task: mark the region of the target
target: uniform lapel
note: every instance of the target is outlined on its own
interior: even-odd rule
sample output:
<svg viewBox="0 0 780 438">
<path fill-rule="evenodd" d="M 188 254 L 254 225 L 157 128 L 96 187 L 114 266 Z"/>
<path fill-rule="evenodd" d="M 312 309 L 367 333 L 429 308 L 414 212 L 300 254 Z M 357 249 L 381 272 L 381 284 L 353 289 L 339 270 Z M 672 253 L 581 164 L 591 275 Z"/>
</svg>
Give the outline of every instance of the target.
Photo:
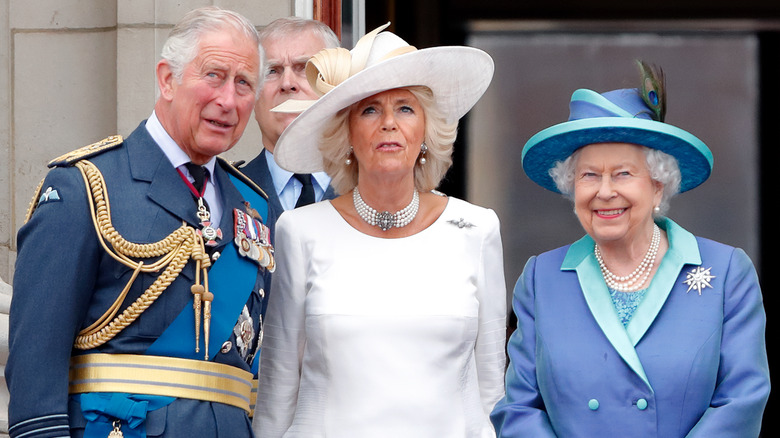
<svg viewBox="0 0 780 438">
<path fill-rule="evenodd" d="M 219 183 L 220 196 L 223 202 L 223 209 L 222 216 L 220 223 L 223 234 L 223 238 L 218 245 L 219 249 L 229 242 L 232 242 L 235 236 L 234 231 L 234 209 L 239 208 L 243 211 L 244 205 L 244 200 L 237 188 L 233 185 L 227 172 L 223 169 L 218 159 L 215 169 L 216 177 Z"/>
<path fill-rule="evenodd" d="M 186 221 L 191 225 L 197 226 L 199 222 L 196 213 L 196 208 L 191 194 L 178 173 L 159 147 L 154 141 L 142 123 L 127 139 L 128 143 L 133 143 L 133 147 L 127 147 L 131 174 L 136 180 L 147 181 L 149 185 L 148 198 L 175 216 Z M 158 165 L 149 165 L 156 162 Z"/>
<path fill-rule="evenodd" d="M 635 348 L 627 332 L 619 320 L 608 290 L 602 276 L 593 252 L 594 242 L 589 236 L 585 236 L 570 247 L 562 265 L 562 270 L 576 270 L 580 285 L 590 311 L 601 330 L 613 347 L 630 368 L 651 388 L 650 384 Z"/>
</svg>

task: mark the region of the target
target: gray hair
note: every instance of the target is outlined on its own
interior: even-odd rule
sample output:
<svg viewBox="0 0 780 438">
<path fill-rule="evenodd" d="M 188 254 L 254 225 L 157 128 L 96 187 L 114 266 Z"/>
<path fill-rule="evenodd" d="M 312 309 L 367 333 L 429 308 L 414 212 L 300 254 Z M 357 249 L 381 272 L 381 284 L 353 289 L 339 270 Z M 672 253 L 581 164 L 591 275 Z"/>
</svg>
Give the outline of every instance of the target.
<svg viewBox="0 0 780 438">
<path fill-rule="evenodd" d="M 654 216 L 661 216 L 667 214 L 671 199 L 679 192 L 681 181 L 681 174 L 677 160 L 672 156 L 659 150 L 642 146 L 651 179 L 663 185 L 663 192 L 658 212 L 654 212 Z M 581 147 L 566 159 L 558 162 L 550 169 L 549 173 L 560 192 L 569 199 L 573 199 L 574 191 L 575 168 Z"/>
<path fill-rule="evenodd" d="M 269 40 L 276 40 L 285 38 L 301 32 L 308 31 L 321 38 L 325 48 L 335 48 L 340 47 L 340 40 L 330 27 L 321 21 L 296 17 L 283 17 L 275 20 L 270 23 L 259 32 L 260 50 L 260 71 L 262 72 L 261 81 L 265 79 L 265 72 L 267 61 L 266 54 L 262 44 Z"/>
<path fill-rule="evenodd" d="M 409 91 L 417 98 L 425 113 L 425 126 L 426 162 L 423 166 L 417 161 L 414 168 L 415 187 L 422 193 L 435 189 L 439 184 L 452 164 L 453 144 L 456 138 L 458 123 L 447 123 L 445 117 L 436 105 L 433 93 L 428 87 L 420 86 L 402 87 Z M 336 191 L 341 194 L 346 193 L 354 188 L 358 181 L 358 166 L 355 159 L 348 166 L 344 163 L 350 153 L 349 136 L 349 116 L 355 105 L 353 104 L 341 110 L 326 124 L 319 147 L 323 158 L 324 169 L 332 178 L 331 183 Z"/>
<path fill-rule="evenodd" d="M 203 35 L 207 33 L 222 30 L 229 26 L 242 33 L 256 44 L 260 50 L 260 39 L 257 31 L 252 23 L 243 16 L 235 12 L 214 6 L 208 6 L 189 11 L 175 26 L 170 33 L 162 49 L 161 58 L 167 61 L 176 80 L 180 82 L 185 68 L 198 55 L 198 46 Z"/>
</svg>

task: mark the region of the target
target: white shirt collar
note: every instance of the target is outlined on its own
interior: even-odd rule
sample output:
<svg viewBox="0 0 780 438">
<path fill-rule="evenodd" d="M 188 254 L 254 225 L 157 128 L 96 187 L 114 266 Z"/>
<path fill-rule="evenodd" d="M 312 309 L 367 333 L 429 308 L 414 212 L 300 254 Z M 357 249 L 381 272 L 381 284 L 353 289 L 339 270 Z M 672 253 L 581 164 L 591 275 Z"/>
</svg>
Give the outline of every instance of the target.
<svg viewBox="0 0 780 438">
<path fill-rule="evenodd" d="M 190 157 L 181 148 L 172 138 L 164 128 L 157 117 L 154 110 L 146 123 L 146 128 L 152 138 L 158 145 L 174 167 L 177 168 L 191 161 Z M 205 165 L 211 175 L 214 175 L 214 170 L 216 162 L 216 157 L 212 157 Z"/>
<path fill-rule="evenodd" d="M 272 178 L 277 195 L 280 195 L 287 185 L 293 176 L 293 172 L 288 171 L 282 168 L 276 163 L 272 153 L 265 149 L 263 149 Z M 319 188 L 322 193 L 326 192 L 330 183 L 331 179 L 325 172 L 316 172 L 312 174 L 313 179 L 319 187 Z"/>
</svg>

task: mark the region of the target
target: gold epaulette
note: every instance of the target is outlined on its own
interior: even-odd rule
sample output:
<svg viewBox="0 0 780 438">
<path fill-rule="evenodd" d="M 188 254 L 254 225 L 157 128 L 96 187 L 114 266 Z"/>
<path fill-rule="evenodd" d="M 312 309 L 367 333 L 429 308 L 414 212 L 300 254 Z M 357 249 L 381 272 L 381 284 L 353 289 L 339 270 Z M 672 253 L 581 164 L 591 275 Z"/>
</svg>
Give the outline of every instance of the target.
<svg viewBox="0 0 780 438">
<path fill-rule="evenodd" d="M 52 160 L 48 164 L 48 168 L 57 167 L 68 166 L 83 159 L 91 157 L 103 152 L 114 148 L 122 144 L 124 140 L 121 135 L 113 135 L 95 143 L 85 146 L 60 156 Z"/>
<path fill-rule="evenodd" d="M 80 148 L 60 156 L 50 161 L 47 166 L 50 168 L 71 166 L 73 164 L 86 158 L 94 156 L 104 151 L 112 149 L 122 144 L 124 140 L 121 135 L 113 135 L 95 143 Z M 26 212 L 24 223 L 28 222 L 37 207 L 45 179 L 44 177 L 36 188 L 34 194 Z"/>
</svg>

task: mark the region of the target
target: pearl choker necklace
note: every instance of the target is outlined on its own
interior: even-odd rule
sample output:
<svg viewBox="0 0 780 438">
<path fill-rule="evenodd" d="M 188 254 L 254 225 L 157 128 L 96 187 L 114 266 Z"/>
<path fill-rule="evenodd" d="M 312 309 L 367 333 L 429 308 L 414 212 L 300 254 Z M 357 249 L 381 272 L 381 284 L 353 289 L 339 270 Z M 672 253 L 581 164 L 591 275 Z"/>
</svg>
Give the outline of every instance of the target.
<svg viewBox="0 0 780 438">
<path fill-rule="evenodd" d="M 652 270 L 658 251 L 660 244 L 660 230 L 658 226 L 654 224 L 653 234 L 650 245 L 646 254 L 639 266 L 630 274 L 626 276 L 617 276 L 608 269 L 601 255 L 598 245 L 595 245 L 594 252 L 604 278 L 608 287 L 621 292 L 627 292 L 639 290 L 647 281 Z"/>
<path fill-rule="evenodd" d="M 409 205 L 395 213 L 391 213 L 387 211 L 379 212 L 366 204 L 360 195 L 357 186 L 353 191 L 353 203 L 359 215 L 365 222 L 372 226 L 378 226 L 383 232 L 393 227 L 403 227 L 409 224 L 415 217 L 418 211 L 419 205 L 419 195 L 417 189 L 414 190 L 413 197 Z"/>
</svg>

